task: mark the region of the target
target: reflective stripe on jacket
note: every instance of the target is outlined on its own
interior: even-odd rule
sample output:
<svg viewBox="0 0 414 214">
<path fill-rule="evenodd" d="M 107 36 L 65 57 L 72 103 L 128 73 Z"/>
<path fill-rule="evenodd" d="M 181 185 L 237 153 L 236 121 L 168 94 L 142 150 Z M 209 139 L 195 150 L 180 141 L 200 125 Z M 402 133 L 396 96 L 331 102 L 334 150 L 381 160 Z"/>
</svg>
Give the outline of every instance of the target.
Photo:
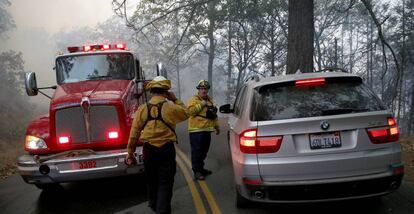
<svg viewBox="0 0 414 214">
<path fill-rule="evenodd" d="M 127 149 L 128 147 L 128 153 L 132 154 L 135 150 L 136 143 L 139 136 L 140 142 L 147 142 L 153 146 L 160 147 L 168 142 L 174 142 L 177 140 L 174 132 L 166 125 L 162 121 L 158 120 L 150 120 L 147 123 L 148 116 L 147 104 L 142 104 L 137 110 L 131 127 L 129 139 Z M 151 105 L 156 105 L 162 102 L 165 102 L 163 105 L 161 111 L 161 115 L 163 119 L 168 125 L 174 129 L 179 122 L 185 121 L 188 117 L 188 111 L 183 102 L 177 99 L 175 103 L 168 101 L 166 102 L 166 98 L 162 96 L 153 96 L 149 102 Z M 150 113 L 152 117 L 156 118 L 158 114 L 157 106 L 152 106 Z M 146 122 L 147 124 L 143 127 Z"/>
<path fill-rule="evenodd" d="M 208 96 L 207 105 L 205 106 L 202 105 L 202 98 L 197 94 L 196 94 L 189 99 L 188 104 L 188 111 L 190 115 L 190 117 L 188 121 L 188 131 L 191 132 L 211 131 L 212 133 L 215 129 L 215 127 L 218 127 L 218 119 L 209 119 L 205 118 L 206 116 L 207 110 L 207 106 L 214 106 L 214 103 L 211 97 Z"/>
</svg>

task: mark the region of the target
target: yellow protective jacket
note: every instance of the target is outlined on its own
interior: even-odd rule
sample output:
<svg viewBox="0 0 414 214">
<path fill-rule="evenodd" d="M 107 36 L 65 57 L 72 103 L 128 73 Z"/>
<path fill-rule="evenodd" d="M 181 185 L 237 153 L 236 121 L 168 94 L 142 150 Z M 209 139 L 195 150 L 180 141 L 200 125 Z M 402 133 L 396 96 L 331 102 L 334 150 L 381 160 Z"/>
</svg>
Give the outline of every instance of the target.
<svg viewBox="0 0 414 214">
<path fill-rule="evenodd" d="M 157 147 L 160 147 L 166 143 L 170 142 L 174 142 L 177 140 L 174 132 L 163 122 L 159 120 L 148 120 L 148 109 L 147 104 L 142 104 L 137 110 L 131 127 L 129 139 L 127 148 L 129 154 L 133 154 L 135 151 L 137 139 L 139 138 L 141 142 L 150 144 Z M 173 129 L 175 129 L 177 123 L 181 122 L 189 118 L 188 111 L 183 102 L 177 99 L 174 103 L 166 100 L 166 98 L 162 96 L 153 96 L 149 102 L 150 104 L 155 105 L 164 102 L 161 111 L 161 116 L 164 121 Z M 153 106 L 150 113 L 153 118 L 156 118 L 158 114 L 158 110 L 156 106 Z"/>
<path fill-rule="evenodd" d="M 188 121 L 188 130 L 190 133 L 193 132 L 209 131 L 213 132 L 217 127 L 218 130 L 219 126 L 218 123 L 218 119 L 211 119 L 205 118 L 207 111 L 207 106 L 214 106 L 214 103 L 211 97 L 209 95 L 208 98 L 207 105 L 205 106 L 202 105 L 202 98 L 197 94 L 196 94 L 189 99 L 188 104 L 188 111 L 190 115 L 190 117 Z"/>
</svg>

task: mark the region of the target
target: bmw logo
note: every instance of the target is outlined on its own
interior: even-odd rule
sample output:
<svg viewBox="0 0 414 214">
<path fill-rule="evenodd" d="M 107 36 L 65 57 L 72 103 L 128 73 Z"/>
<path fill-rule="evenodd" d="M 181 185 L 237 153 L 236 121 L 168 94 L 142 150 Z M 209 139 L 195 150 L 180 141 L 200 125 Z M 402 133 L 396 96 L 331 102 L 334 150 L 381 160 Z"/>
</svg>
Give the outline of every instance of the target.
<svg viewBox="0 0 414 214">
<path fill-rule="evenodd" d="M 321 122 L 321 126 L 320 124 L 321 129 L 325 130 L 329 129 L 330 125 L 327 121 L 325 121 Z"/>
</svg>

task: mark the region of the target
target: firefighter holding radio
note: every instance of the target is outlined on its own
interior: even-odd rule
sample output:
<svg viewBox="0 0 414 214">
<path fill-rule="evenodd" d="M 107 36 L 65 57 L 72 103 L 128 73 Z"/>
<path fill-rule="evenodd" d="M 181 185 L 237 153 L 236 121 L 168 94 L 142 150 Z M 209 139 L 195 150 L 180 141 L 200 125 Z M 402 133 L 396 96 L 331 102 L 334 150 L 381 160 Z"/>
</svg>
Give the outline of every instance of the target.
<svg viewBox="0 0 414 214">
<path fill-rule="evenodd" d="M 175 128 L 177 124 L 188 119 L 188 112 L 183 102 L 176 98 L 175 93 L 167 91 L 171 88 L 171 82 L 162 76 L 157 76 L 146 85 L 146 89 L 150 91 L 152 97 L 149 102 L 140 106 L 136 112 L 131 129 L 127 148 L 128 152 L 125 160 L 128 165 L 134 164 L 136 160 L 134 156 L 136 142 L 138 137 L 140 141 L 144 143 L 143 148 L 143 156 L 145 172 L 147 180 L 148 194 L 149 199 L 148 206 L 157 213 L 171 213 L 171 203 L 174 178 L 176 171 L 176 164 L 175 159 L 176 153 L 174 144 L 177 140 Z"/>
<path fill-rule="evenodd" d="M 191 147 L 191 152 L 192 170 L 193 170 L 195 179 L 200 180 L 204 180 L 206 175 L 207 176 L 213 173 L 204 167 L 204 161 L 207 155 L 210 146 L 211 136 L 211 132 L 216 132 L 216 135 L 220 133 L 217 116 L 217 110 L 212 99 L 208 94 L 210 87 L 209 81 L 204 80 L 200 80 L 196 87 L 198 91 L 198 93 L 190 98 L 188 102 L 188 109 L 190 116 L 188 123 L 188 128 Z"/>
</svg>

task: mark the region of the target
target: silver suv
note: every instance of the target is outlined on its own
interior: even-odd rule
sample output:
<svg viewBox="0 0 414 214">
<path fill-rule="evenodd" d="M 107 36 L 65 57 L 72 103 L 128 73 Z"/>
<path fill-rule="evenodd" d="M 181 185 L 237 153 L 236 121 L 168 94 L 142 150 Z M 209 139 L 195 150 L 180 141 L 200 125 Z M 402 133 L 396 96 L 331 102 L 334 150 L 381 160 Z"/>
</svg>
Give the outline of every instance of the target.
<svg viewBox="0 0 414 214">
<path fill-rule="evenodd" d="M 228 120 L 229 130 L 229 142 L 237 191 L 236 204 L 240 208 L 250 201 L 265 202 L 311 202 L 339 200 L 381 196 L 393 192 L 400 186 L 404 171 L 404 167 L 401 161 L 401 148 L 398 142 L 399 130 L 391 112 L 386 109 L 379 99 L 362 81 L 358 75 L 339 72 L 327 72 L 325 73 L 315 73 L 297 74 L 259 79 L 255 78 L 245 82 L 238 92 L 234 105 L 227 104 L 220 107 L 220 113 L 230 113 Z"/>
</svg>

